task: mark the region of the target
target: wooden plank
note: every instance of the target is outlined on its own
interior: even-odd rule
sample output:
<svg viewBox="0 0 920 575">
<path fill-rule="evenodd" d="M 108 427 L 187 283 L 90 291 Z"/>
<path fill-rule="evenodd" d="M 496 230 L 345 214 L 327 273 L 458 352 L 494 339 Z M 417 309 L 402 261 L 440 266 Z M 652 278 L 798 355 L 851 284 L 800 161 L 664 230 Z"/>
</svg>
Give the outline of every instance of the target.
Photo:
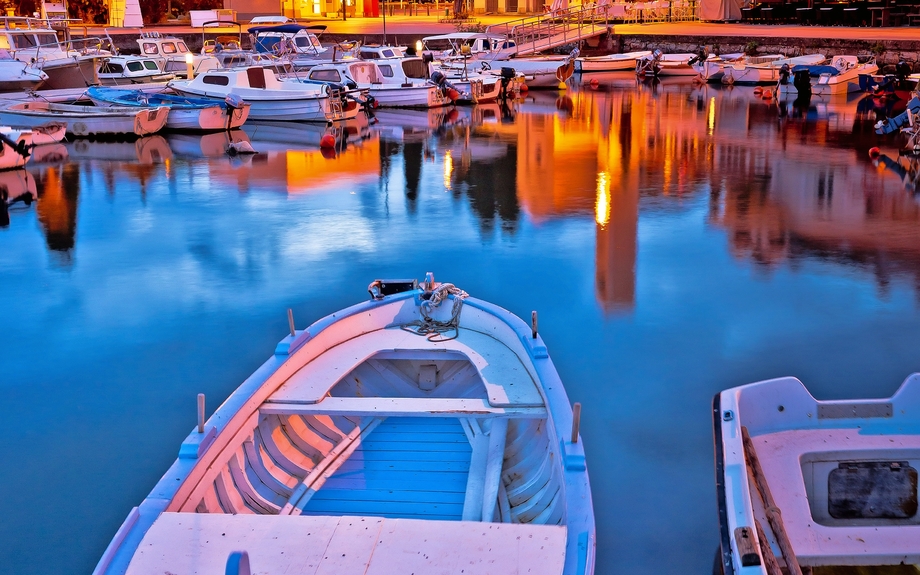
<svg viewBox="0 0 920 575">
<path fill-rule="evenodd" d="M 776 505 L 771 493 L 751 439 L 746 426 L 742 426 L 742 439 L 749 472 L 756 490 L 762 499 L 768 520 L 781 550 L 789 571 L 793 575 L 802 575 L 801 569 L 796 558 L 792 545 L 789 539 L 782 521 L 781 512 Z"/>
<path fill-rule="evenodd" d="M 443 517 L 448 517 L 454 520 L 459 520 L 462 512 L 462 503 L 401 502 L 337 500 L 329 500 L 311 499 L 302 513 L 306 515 L 326 514 L 331 515 L 377 516 L 390 517 L 395 514 L 406 513 L 422 518 L 437 514 Z"/>
<path fill-rule="evenodd" d="M 761 524 L 755 518 L 755 524 L 758 541 L 767 575 L 782 575 L 782 571 L 779 565 L 776 557 L 768 540 Z"/>
<path fill-rule="evenodd" d="M 326 481 L 323 491 L 332 489 L 349 490 L 367 489 L 372 490 L 393 490 L 402 489 L 414 491 L 423 491 L 431 488 L 431 481 L 424 476 L 408 473 L 397 478 L 389 476 L 397 474 L 388 474 L 384 477 L 377 477 L 366 474 L 357 477 L 337 474 Z M 447 473 L 442 472 L 437 475 L 438 492 L 465 494 L 467 474 L 457 472 Z"/>
<path fill-rule="evenodd" d="M 334 575 L 363 574 L 379 538 L 384 519 L 377 517 L 341 517 L 338 522 L 333 535 L 327 546 L 323 555 L 323 559 L 315 575 Z"/>
<path fill-rule="evenodd" d="M 504 458 L 508 420 L 500 419 L 494 419 L 489 434 L 488 453 L 483 490 L 482 513 L 482 520 L 489 522 L 493 521 L 497 504 L 499 485 L 501 480 L 502 466 Z"/>
<path fill-rule="evenodd" d="M 566 527 L 489 523 L 396 520 L 386 519 L 378 542 L 365 575 L 393 575 L 447 573 L 460 573 L 461 569 L 464 575 L 500 575 L 519 574 L 562 575 L 565 559 Z"/>
<path fill-rule="evenodd" d="M 517 407 L 513 408 L 493 407 L 483 399 L 401 398 L 353 397 L 327 397 L 317 404 L 277 403 L 266 403 L 260 406 L 260 414 L 292 414 L 311 415 L 315 414 L 346 415 L 381 417 L 397 417 L 402 416 L 427 417 L 528 418 L 546 418 L 546 411 L 545 407 Z"/>
<path fill-rule="evenodd" d="M 228 462 L 228 470 L 230 475 L 237 490 L 245 501 L 258 513 L 271 514 L 276 514 L 280 509 L 280 505 L 268 499 L 258 492 L 257 488 L 252 482 L 239 461 L 240 454 L 233 454 Z M 282 502 L 287 499 L 283 497 Z"/>
<path fill-rule="evenodd" d="M 375 489 L 367 488 L 355 490 L 351 489 L 336 489 L 325 486 L 312 497 L 316 500 L 334 500 L 338 499 L 355 501 L 380 502 L 399 502 L 416 503 L 421 502 L 457 504 L 463 504 L 464 492 L 449 492 L 435 489 L 438 485 L 427 485 L 428 490 L 398 489 Z"/>
<path fill-rule="evenodd" d="M 272 428 L 268 419 L 260 418 L 260 422 L 253 432 L 254 441 L 258 441 L 261 447 L 266 451 L 278 468 L 297 480 L 295 484 L 305 477 L 315 464 L 300 452 L 296 452 L 296 461 L 276 443 L 274 433 L 281 434 L 281 430 L 277 428 Z M 277 423 L 277 418 L 270 418 Z M 285 438 L 285 442 L 289 441 Z"/>
<path fill-rule="evenodd" d="M 297 482 L 294 477 L 282 472 L 270 459 L 267 462 L 261 450 L 257 451 L 253 440 L 249 439 L 243 442 L 243 448 L 245 455 L 247 464 L 253 471 L 264 485 L 280 496 L 286 499 L 290 497 L 293 487 Z"/>
<path fill-rule="evenodd" d="M 381 461 L 356 461 L 353 459 L 343 463 L 339 469 L 341 472 L 375 470 L 376 471 L 397 471 L 418 473 L 431 472 L 440 472 L 444 471 L 453 472 L 465 472 L 469 467 L 469 462 L 453 461 L 442 462 L 438 461 L 415 461 L 403 462 Z"/>
</svg>

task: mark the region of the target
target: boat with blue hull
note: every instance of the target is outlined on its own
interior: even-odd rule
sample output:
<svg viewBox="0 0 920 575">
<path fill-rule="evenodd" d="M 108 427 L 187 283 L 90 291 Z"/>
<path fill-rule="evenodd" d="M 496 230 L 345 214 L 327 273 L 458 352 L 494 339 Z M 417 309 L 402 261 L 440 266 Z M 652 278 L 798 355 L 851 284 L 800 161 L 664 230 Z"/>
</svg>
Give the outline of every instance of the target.
<svg viewBox="0 0 920 575">
<path fill-rule="evenodd" d="M 595 525 L 588 474 L 578 424 L 580 405 L 573 409 L 537 329 L 500 307 L 472 298 L 451 284 L 437 284 L 430 273 L 421 286 L 414 280 L 377 280 L 368 287 L 372 299 L 325 317 L 304 330 L 296 330 L 290 314 L 291 334 L 279 343 L 274 354 L 227 399 L 205 423 L 199 396 L 199 424 L 180 446 L 179 457 L 140 506 L 133 508 L 96 567 L 95 575 L 158 573 L 224 573 L 268 572 L 273 573 L 431 573 L 463 570 L 465 575 L 518 573 L 588 575 L 594 571 Z"/>
<path fill-rule="evenodd" d="M 177 130 L 215 131 L 239 128 L 247 121 L 250 105 L 238 98 L 227 97 L 223 103 L 210 99 L 159 93 L 148 93 L 136 90 L 100 87 L 87 88 L 86 95 L 96 105 L 102 107 L 110 106 L 148 108 L 166 107 L 170 109 L 165 128 Z"/>
<path fill-rule="evenodd" d="M 737 387 L 716 394 L 713 403 L 717 495 L 721 530 L 721 552 L 717 562 L 725 575 L 759 575 L 816 573 L 920 574 L 920 515 L 918 511 L 918 470 L 920 466 L 920 373 L 909 376 L 891 398 L 817 401 L 797 378 L 787 377 Z"/>
</svg>

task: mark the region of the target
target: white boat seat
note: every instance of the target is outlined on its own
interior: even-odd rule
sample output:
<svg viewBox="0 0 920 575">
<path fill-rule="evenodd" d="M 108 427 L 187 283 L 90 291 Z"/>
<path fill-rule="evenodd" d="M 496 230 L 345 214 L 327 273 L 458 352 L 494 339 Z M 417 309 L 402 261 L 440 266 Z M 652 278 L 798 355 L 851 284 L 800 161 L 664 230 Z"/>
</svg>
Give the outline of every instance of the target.
<svg viewBox="0 0 920 575">
<path fill-rule="evenodd" d="M 806 492 L 805 482 L 824 483 L 824 493 L 814 496 L 815 500 L 827 500 L 827 477 L 816 472 L 814 478 L 803 477 L 803 460 L 910 460 L 915 467 L 920 457 L 920 435 L 870 435 L 857 429 L 806 429 L 777 432 L 753 436 L 752 440 L 777 507 L 781 510 L 784 525 L 800 564 L 805 566 L 850 565 L 857 559 L 862 565 L 920 564 L 920 524 L 891 526 L 865 525 L 827 525 L 818 523 L 813 515 Z"/>
<path fill-rule="evenodd" d="M 356 573 L 371 575 L 459 572 L 462 564 L 464 575 L 503 575 L 518 573 L 562 575 L 564 566 L 567 530 L 564 526 L 384 518 L 378 517 L 280 516 L 180 513 L 165 512 L 158 517 L 143 538 L 127 570 L 127 575 L 147 575 L 151 573 L 221 573 L 231 552 L 248 550 L 253 573 L 284 573 L 288 575 L 338 575 Z"/>
<path fill-rule="evenodd" d="M 304 404 L 316 404 L 323 400 L 339 380 L 369 358 L 430 358 L 433 354 L 445 358 L 462 356 L 474 366 L 485 388 L 489 407 L 544 407 L 544 401 L 531 375 L 512 350 L 496 339 L 479 332 L 461 328 L 456 339 L 440 342 L 433 342 L 395 326 L 361 335 L 329 349 L 297 371 L 267 399 L 265 403 Z"/>
</svg>

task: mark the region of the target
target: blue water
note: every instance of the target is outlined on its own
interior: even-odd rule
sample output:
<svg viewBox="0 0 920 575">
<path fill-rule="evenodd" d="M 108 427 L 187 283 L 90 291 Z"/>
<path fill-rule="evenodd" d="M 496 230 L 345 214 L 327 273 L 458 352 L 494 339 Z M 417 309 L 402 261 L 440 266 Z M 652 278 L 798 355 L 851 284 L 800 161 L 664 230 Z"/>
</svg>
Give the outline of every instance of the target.
<svg viewBox="0 0 920 575">
<path fill-rule="evenodd" d="M 583 426 L 597 520 L 599 574 L 709 574 L 718 540 L 710 415 L 711 396 L 727 387 L 776 376 L 796 375 L 820 398 L 887 397 L 919 364 L 920 211 L 906 159 L 905 176 L 873 164 L 865 152 L 880 141 L 872 134 L 873 111 L 843 97 L 781 112 L 744 89 L 697 88 L 689 84 L 650 86 L 611 76 L 598 89 L 536 95 L 504 113 L 495 105 L 472 110 L 383 114 L 377 127 L 352 126 L 336 159 L 325 159 L 317 147 L 322 128 L 257 126 L 232 137 L 251 140 L 256 157 L 232 158 L 222 154 L 226 136 L 156 136 L 133 143 L 76 142 L 44 153 L 23 171 L 0 174 L 9 198 L 33 189 L 38 201 L 14 203 L 0 232 L 0 286 L 5 304 L 0 321 L 5 343 L 0 365 L 0 574 L 89 573 L 131 507 L 138 504 L 176 457 L 179 444 L 195 423 L 195 395 L 206 393 L 209 413 L 270 355 L 287 330 L 286 308 L 292 308 L 298 327 L 367 297 L 366 285 L 379 277 L 422 277 L 427 270 L 523 317 L 538 309 L 541 331 L 572 400 L 584 404 Z M 895 140 L 881 140 L 884 152 L 896 158 Z"/>
</svg>

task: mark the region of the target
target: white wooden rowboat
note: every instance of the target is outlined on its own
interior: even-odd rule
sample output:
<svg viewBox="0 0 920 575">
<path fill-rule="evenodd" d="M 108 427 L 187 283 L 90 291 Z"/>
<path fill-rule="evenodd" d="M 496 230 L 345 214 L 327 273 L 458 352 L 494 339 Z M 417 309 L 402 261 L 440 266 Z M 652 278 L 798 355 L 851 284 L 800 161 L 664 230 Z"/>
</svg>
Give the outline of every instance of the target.
<svg viewBox="0 0 920 575">
<path fill-rule="evenodd" d="M 635 71 L 637 59 L 652 55 L 652 51 L 641 51 L 634 52 L 591 57 L 579 57 L 575 59 L 575 71 L 584 73 L 589 72 L 620 71 Z"/>
<path fill-rule="evenodd" d="M 373 299 L 328 316 L 303 331 L 295 330 L 279 344 L 273 357 L 247 379 L 205 423 L 200 403 L 199 426 L 183 441 L 178 458 L 146 499 L 130 513 L 96 567 L 95 574 L 221 573 L 233 551 L 247 551 L 254 573 L 461 573 L 471 575 L 519 573 L 581 575 L 593 573 L 595 541 L 594 515 L 583 448 L 566 394 L 541 338 L 511 312 L 472 298 L 449 284 L 435 284 L 429 274 L 429 292 L 413 281 L 377 281 L 369 286 Z"/>
<path fill-rule="evenodd" d="M 861 566 L 859 573 L 917 573 L 920 568 L 920 515 L 918 511 L 918 470 L 920 466 L 920 374 L 912 374 L 890 399 L 816 401 L 797 378 L 786 377 L 725 390 L 714 398 L 713 409 L 716 458 L 716 478 L 721 529 L 721 569 L 727 575 L 759 574 L 788 573 L 856 573 L 854 566 Z"/>
<path fill-rule="evenodd" d="M 19 126 L 36 127 L 45 125 L 52 121 L 67 124 L 66 132 L 78 136 L 113 134 L 132 134 L 140 136 L 157 132 L 164 127 L 168 118 L 169 109 L 165 107 L 144 109 L 113 107 L 104 108 L 52 103 L 41 101 L 17 102 L 11 101 L 0 103 L 0 123 Z"/>
</svg>

